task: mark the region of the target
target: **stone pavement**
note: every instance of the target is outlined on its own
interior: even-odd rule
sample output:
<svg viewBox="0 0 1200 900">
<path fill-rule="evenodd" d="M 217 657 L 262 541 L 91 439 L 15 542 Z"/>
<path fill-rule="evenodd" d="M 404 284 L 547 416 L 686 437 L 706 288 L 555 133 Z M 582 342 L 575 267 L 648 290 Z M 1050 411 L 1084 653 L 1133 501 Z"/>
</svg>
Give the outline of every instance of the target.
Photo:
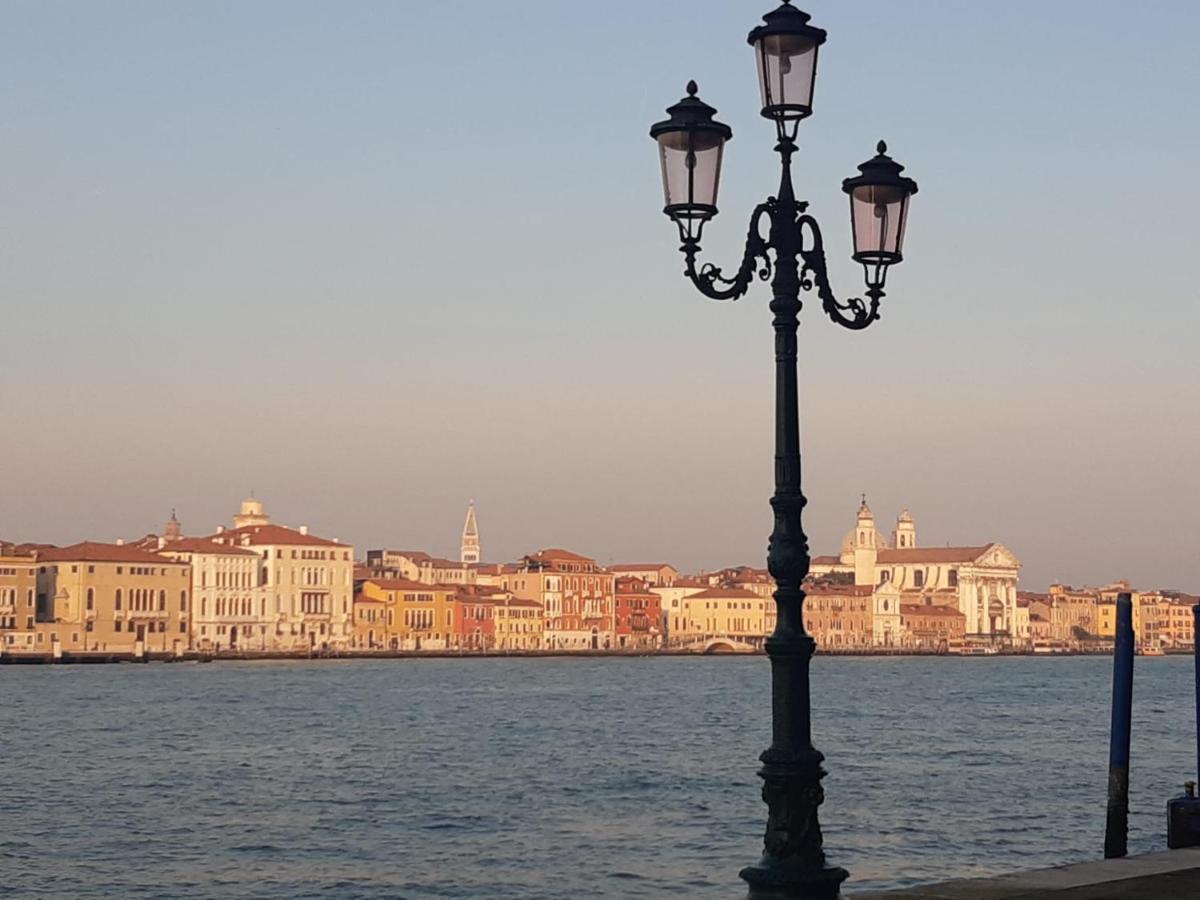
<svg viewBox="0 0 1200 900">
<path fill-rule="evenodd" d="M 1117 860 L 1103 860 L 987 878 L 969 879 L 881 892 L 849 893 L 851 900 L 1111 900 L 1200 900 L 1200 847 L 1154 853 Z"/>
</svg>

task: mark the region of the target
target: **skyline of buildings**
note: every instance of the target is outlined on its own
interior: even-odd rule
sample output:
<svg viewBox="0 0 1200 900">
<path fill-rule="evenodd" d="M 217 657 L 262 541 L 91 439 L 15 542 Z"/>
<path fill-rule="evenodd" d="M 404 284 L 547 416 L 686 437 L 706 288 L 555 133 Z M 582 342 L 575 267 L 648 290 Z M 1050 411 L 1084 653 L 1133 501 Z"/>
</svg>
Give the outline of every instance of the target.
<svg viewBox="0 0 1200 900">
<path fill-rule="evenodd" d="M 774 584 L 767 570 L 743 565 L 686 575 L 668 563 L 598 563 L 597 559 L 559 547 L 542 548 L 505 563 L 486 562 L 475 503 L 468 503 L 457 561 L 419 550 L 373 549 L 360 556 L 352 545 L 272 522 L 261 500 L 251 497 L 242 502 L 231 523 L 203 536 L 187 536 L 174 510 L 161 533 L 110 543 L 87 541 L 64 547 L 0 541 L 0 651 L 105 652 L 428 650 L 757 650 L 775 627 Z M 958 653 L 1097 649 L 1113 637 L 1116 594 L 1130 589 L 1139 644 L 1148 652 L 1190 646 L 1192 595 L 1172 590 L 1133 590 L 1126 581 L 1092 589 L 1056 584 L 1043 594 L 1019 589 L 1021 561 L 999 541 L 967 547 L 924 547 L 910 511 L 901 511 L 889 539 L 880 531 L 864 495 L 838 555 L 816 555 L 806 585 L 805 621 L 825 651 L 911 650 Z"/>
</svg>

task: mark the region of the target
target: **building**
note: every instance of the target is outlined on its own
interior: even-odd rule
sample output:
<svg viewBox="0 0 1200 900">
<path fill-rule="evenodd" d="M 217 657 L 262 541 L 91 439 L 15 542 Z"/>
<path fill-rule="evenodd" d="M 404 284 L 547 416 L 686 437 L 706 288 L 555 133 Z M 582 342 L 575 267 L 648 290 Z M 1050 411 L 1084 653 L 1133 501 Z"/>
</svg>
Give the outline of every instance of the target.
<svg viewBox="0 0 1200 900">
<path fill-rule="evenodd" d="M 189 630 L 191 572 L 188 564 L 129 546 L 88 541 L 62 548 L 46 548 L 37 550 L 35 649 L 52 651 L 179 652 L 186 648 Z"/>
<path fill-rule="evenodd" d="M 929 604 L 905 604 L 901 606 L 901 619 L 905 634 L 904 644 L 907 648 L 945 652 L 960 648 L 964 643 L 966 618 L 958 609 L 948 606 Z"/>
<path fill-rule="evenodd" d="M 190 612 L 188 648 L 207 651 L 265 649 L 274 645 L 274 619 L 268 610 L 268 593 L 260 583 L 260 557 L 254 551 L 201 538 L 184 538 L 177 535 L 173 538 L 164 537 L 157 552 L 159 556 L 190 564 L 192 605 Z"/>
<path fill-rule="evenodd" d="M 668 587 L 674 584 L 680 574 L 674 567 L 664 563 L 636 563 L 632 564 L 619 564 L 610 566 L 609 571 L 613 573 L 615 577 L 630 577 L 639 579 L 651 587 Z"/>
<path fill-rule="evenodd" d="M 496 643 L 495 614 L 495 603 L 491 589 L 478 590 L 463 588 L 452 597 L 454 630 L 451 647 L 459 649 L 483 651 L 493 649 Z"/>
<path fill-rule="evenodd" d="M 361 593 L 366 599 L 384 603 L 384 631 L 380 638 L 389 649 L 416 650 L 445 650 L 454 646 L 458 632 L 454 615 L 454 598 L 459 590 L 449 585 L 431 585 L 404 579 L 382 579 L 370 578 L 362 583 Z"/>
<path fill-rule="evenodd" d="M 377 597 L 370 597 L 360 592 L 355 594 L 353 605 L 354 630 L 353 645 L 356 649 L 387 649 L 391 643 L 386 622 L 387 605 L 386 601 Z"/>
<path fill-rule="evenodd" d="M 834 582 L 818 580 L 805 584 L 806 597 L 803 608 L 805 628 L 821 649 L 868 649 L 876 644 L 873 588 L 865 585 L 839 584 Z M 900 620 L 898 605 L 886 611 L 890 645 L 900 645 Z"/>
<path fill-rule="evenodd" d="M 23 650 L 35 650 L 36 628 L 37 559 L 34 552 L 20 552 L 10 544 L 0 542 L 0 653 Z"/>
<path fill-rule="evenodd" d="M 679 646 L 688 642 L 688 626 L 685 601 L 689 596 L 711 589 L 712 585 L 695 579 L 677 578 L 668 586 L 651 587 L 651 591 L 659 597 L 662 619 L 662 646 Z"/>
<path fill-rule="evenodd" d="M 493 595 L 493 608 L 495 635 L 495 648 L 501 650 L 543 650 L 544 612 L 540 603 L 519 597 L 508 591 Z"/>
<path fill-rule="evenodd" d="M 661 625 L 662 613 L 660 596 L 650 589 L 650 585 L 640 577 L 618 576 L 615 580 L 615 599 L 616 617 L 615 632 L 617 649 L 650 649 L 658 646 L 661 638 Z"/>
<path fill-rule="evenodd" d="M 475 509 L 472 501 L 469 505 L 462 536 L 462 541 L 460 549 L 460 562 L 465 566 L 480 564 L 481 558 L 480 537 L 476 517 Z"/>
<path fill-rule="evenodd" d="M 473 585 L 477 583 L 478 566 L 433 556 L 423 551 L 381 549 L 368 551 L 366 566 L 374 577 L 397 578 L 427 584 Z"/>
<path fill-rule="evenodd" d="M 1100 600 L 1098 592 L 1090 589 L 1076 589 L 1070 586 L 1056 583 L 1050 586 L 1048 595 L 1051 608 L 1050 618 L 1056 639 L 1072 642 L 1086 641 L 1102 636 L 1097 607 Z"/>
<path fill-rule="evenodd" d="M 260 501 L 250 498 L 243 502 L 233 529 L 223 529 L 205 539 L 213 544 L 250 550 L 259 556 L 259 586 L 264 592 L 266 610 L 262 617 L 267 624 L 266 648 L 283 650 L 340 648 L 352 646 L 354 635 L 353 612 L 353 550 L 351 546 L 310 534 L 306 525 L 295 529 L 271 523 Z"/>
<path fill-rule="evenodd" d="M 688 595 L 683 600 L 686 631 L 675 636 L 680 640 L 691 643 L 723 638 L 761 648 L 769 632 L 767 622 L 767 605 L 774 607 L 774 603 L 751 591 L 738 588 L 715 587 Z"/>
<path fill-rule="evenodd" d="M 900 514 L 890 543 L 875 527 L 875 519 L 864 498 L 858 510 L 855 527 L 845 536 L 839 556 L 818 556 L 812 561 L 811 572 L 814 577 L 831 575 L 852 576 L 856 585 L 878 587 L 889 584 L 899 591 L 903 604 L 954 605 L 966 618 L 967 639 L 989 643 L 1012 643 L 1016 629 L 1017 584 L 1021 563 L 1007 548 L 996 542 L 974 546 L 922 547 L 918 541 L 916 524 L 906 509 Z"/>
<path fill-rule="evenodd" d="M 614 645 L 615 615 L 614 595 L 615 577 L 597 565 L 594 559 L 558 548 L 548 548 L 524 557 L 512 570 L 501 575 L 501 586 L 522 598 L 538 602 L 543 607 L 544 623 L 544 641 L 547 649 L 584 650 L 607 649 Z"/>
</svg>

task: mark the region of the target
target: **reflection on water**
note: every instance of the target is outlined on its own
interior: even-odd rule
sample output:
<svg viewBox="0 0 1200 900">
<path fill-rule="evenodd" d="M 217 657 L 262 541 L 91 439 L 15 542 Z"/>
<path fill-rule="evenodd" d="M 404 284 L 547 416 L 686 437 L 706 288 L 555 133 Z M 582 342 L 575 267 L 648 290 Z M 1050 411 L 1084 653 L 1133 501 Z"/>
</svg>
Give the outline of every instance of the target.
<svg viewBox="0 0 1200 900">
<path fill-rule="evenodd" d="M 0 883 L 20 897 L 582 897 L 742 897 L 736 870 L 757 858 L 765 816 L 754 766 L 769 732 L 769 667 L 763 658 L 420 660 L 0 668 L 0 794 L 6 822 L 0 832 Z M 1103 842 L 1110 668 L 1108 659 L 819 659 L 814 664 L 816 735 L 830 771 L 823 817 L 830 860 L 852 870 L 851 890 L 1053 864 L 1098 856 Z M 1133 852 L 1165 846 L 1165 802 L 1194 771 L 1190 659 L 1138 659 L 1135 689 L 1131 841 Z"/>
</svg>

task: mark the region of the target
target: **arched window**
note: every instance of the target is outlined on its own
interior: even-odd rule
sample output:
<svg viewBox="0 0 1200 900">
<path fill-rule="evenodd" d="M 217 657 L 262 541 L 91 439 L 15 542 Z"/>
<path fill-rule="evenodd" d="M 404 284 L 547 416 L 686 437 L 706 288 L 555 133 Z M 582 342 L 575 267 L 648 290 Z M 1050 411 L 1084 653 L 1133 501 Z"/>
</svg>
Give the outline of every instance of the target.
<svg viewBox="0 0 1200 900">
<path fill-rule="evenodd" d="M 159 611 L 166 611 L 166 602 L 167 596 L 165 590 L 160 590 L 159 595 Z"/>
<path fill-rule="evenodd" d="M 180 612 L 187 612 L 187 591 L 183 590 L 180 594 Z"/>
<path fill-rule="evenodd" d="M 207 615 L 207 598 L 202 597 L 200 613 L 203 618 Z"/>
<path fill-rule="evenodd" d="M 90 611 L 94 610 L 94 588 L 88 587 L 86 595 L 86 609 Z"/>
<path fill-rule="evenodd" d="M 114 609 L 118 610 L 122 609 L 122 592 L 120 588 L 115 590 L 114 601 Z"/>
</svg>

